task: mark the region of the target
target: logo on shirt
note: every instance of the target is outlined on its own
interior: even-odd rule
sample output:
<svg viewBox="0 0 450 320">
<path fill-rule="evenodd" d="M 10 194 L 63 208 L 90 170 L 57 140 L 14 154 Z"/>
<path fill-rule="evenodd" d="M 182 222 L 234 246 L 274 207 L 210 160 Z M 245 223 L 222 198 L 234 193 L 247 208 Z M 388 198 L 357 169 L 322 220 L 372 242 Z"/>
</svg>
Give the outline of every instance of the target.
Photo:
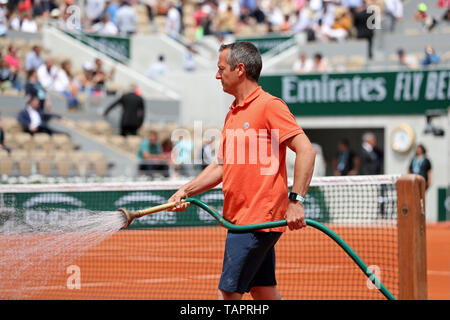
<svg viewBox="0 0 450 320">
<path fill-rule="evenodd" d="M 245 128 L 243 129 L 248 129 L 250 127 L 250 123 L 249 122 L 245 122 L 243 126 Z"/>
</svg>

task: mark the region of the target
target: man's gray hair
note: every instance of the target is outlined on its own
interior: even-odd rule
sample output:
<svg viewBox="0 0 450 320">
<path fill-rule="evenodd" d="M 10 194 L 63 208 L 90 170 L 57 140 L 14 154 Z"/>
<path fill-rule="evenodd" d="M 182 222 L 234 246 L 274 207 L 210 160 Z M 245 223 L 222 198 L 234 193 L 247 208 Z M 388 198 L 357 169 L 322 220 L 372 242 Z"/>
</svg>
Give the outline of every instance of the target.
<svg viewBox="0 0 450 320">
<path fill-rule="evenodd" d="M 366 142 L 375 138 L 376 140 L 376 135 L 372 132 L 367 132 L 363 134 L 362 139 L 365 143 Z"/>
<path fill-rule="evenodd" d="M 228 54 L 227 61 L 230 65 L 231 70 L 234 70 L 239 63 L 241 63 L 245 66 L 247 78 L 257 82 L 259 78 L 262 68 L 262 60 L 261 55 L 256 46 L 249 42 L 244 41 L 240 41 L 229 44 L 222 44 L 219 50 L 221 52 L 227 49 L 230 49 Z"/>
</svg>

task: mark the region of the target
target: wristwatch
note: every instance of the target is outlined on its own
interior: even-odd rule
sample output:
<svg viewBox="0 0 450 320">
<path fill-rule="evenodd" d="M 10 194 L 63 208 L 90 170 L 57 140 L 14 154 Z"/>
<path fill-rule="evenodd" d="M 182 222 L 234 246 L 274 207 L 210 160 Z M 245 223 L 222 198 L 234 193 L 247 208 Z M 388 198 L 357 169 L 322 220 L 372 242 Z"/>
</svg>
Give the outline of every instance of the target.
<svg viewBox="0 0 450 320">
<path fill-rule="evenodd" d="M 305 198 L 301 196 L 296 193 L 292 192 L 290 192 L 289 195 L 289 200 L 296 201 L 301 201 L 299 202 L 304 203 L 305 199 Z"/>
</svg>

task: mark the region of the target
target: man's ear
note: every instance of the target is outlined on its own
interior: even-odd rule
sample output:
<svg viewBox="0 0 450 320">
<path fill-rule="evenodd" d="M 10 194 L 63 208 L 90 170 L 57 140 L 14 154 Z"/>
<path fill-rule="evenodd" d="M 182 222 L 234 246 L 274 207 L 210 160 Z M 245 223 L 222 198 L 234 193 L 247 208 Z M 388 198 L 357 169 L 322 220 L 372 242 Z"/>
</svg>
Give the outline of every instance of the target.
<svg viewBox="0 0 450 320">
<path fill-rule="evenodd" d="M 243 63 L 239 63 L 236 68 L 238 68 L 239 74 L 239 76 L 245 76 L 246 74 L 246 69 L 244 64 Z"/>
</svg>

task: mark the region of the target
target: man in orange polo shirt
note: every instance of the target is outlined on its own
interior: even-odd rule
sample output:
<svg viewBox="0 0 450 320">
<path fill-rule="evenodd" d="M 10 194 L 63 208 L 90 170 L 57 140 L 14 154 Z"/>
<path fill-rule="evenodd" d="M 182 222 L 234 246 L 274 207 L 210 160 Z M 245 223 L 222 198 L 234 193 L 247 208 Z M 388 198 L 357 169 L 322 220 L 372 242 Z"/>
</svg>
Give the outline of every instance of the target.
<svg viewBox="0 0 450 320">
<path fill-rule="evenodd" d="M 238 42 L 221 46 L 216 79 L 220 80 L 224 91 L 235 97 L 225 120 L 217 162 L 210 164 L 194 179 L 179 189 L 168 201 L 178 203 L 172 211 L 184 211 L 188 205 L 180 201 L 210 189 L 222 182 L 224 197 L 223 216 L 229 221 L 237 225 L 250 224 L 286 219 L 290 230 L 300 229 L 306 226 L 304 212 L 302 204 L 311 180 L 314 166 L 315 151 L 307 137 L 284 102 L 262 90 L 258 83 L 262 62 L 260 54 L 255 46 L 248 42 Z M 223 267 L 218 294 L 218 299 L 240 299 L 245 292 L 250 292 L 254 299 L 282 299 L 276 287 L 274 246 L 286 228 L 280 227 L 252 232 L 228 232 L 225 248 Z M 288 195 L 286 164 L 286 146 L 296 153 L 294 180 L 291 194 Z"/>
</svg>

